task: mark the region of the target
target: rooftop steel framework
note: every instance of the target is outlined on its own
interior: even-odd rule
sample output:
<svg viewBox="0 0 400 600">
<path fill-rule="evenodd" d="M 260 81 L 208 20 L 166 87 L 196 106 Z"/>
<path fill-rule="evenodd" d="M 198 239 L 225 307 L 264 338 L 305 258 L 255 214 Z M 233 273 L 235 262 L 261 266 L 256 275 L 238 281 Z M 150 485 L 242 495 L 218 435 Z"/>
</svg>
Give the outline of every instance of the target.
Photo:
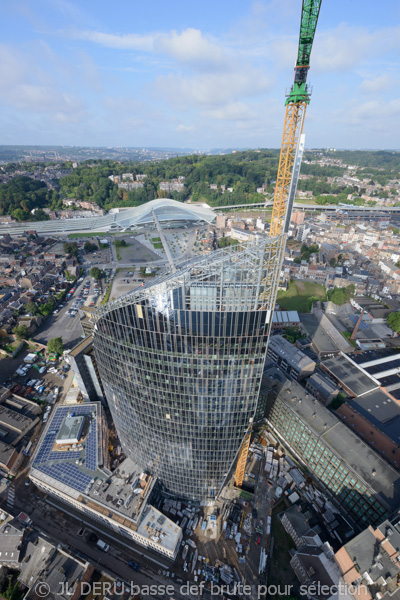
<svg viewBox="0 0 400 600">
<path fill-rule="evenodd" d="M 229 288 L 238 290 L 238 294 L 234 301 L 235 307 L 248 310 L 274 309 L 281 265 L 284 250 L 285 234 L 274 238 L 269 238 L 265 236 L 256 236 L 254 240 L 244 245 L 231 246 L 201 257 L 188 260 L 176 266 L 177 272 L 166 274 L 151 280 L 142 287 L 127 293 L 115 300 L 99 307 L 94 311 L 93 315 L 95 322 L 104 315 L 108 314 L 114 309 L 166 294 L 174 289 L 182 287 L 187 290 L 186 305 L 190 309 L 190 299 L 189 292 L 191 287 L 217 283 L 219 293 L 217 307 L 218 312 L 227 310 L 227 303 L 224 292 Z M 247 291 L 240 295 L 240 289 Z"/>
</svg>

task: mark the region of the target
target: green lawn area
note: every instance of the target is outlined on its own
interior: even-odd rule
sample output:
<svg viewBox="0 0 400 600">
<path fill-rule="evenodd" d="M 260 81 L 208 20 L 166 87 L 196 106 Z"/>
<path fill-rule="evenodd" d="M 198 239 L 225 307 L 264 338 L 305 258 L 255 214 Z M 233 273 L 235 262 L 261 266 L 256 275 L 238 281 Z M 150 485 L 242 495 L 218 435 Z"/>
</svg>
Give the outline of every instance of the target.
<svg viewBox="0 0 400 600">
<path fill-rule="evenodd" d="M 105 233 L 97 232 L 89 232 L 85 233 L 73 233 L 68 235 L 69 240 L 70 239 L 77 238 L 89 237 L 98 236 L 102 236 L 106 235 Z"/>
<path fill-rule="evenodd" d="M 162 243 L 160 242 L 153 242 L 153 247 L 156 249 L 162 249 L 163 247 Z"/>
<path fill-rule="evenodd" d="M 161 242 L 161 239 L 158 237 L 153 237 L 155 238 L 151 238 L 152 243 L 154 244 L 156 242 Z"/>
<path fill-rule="evenodd" d="M 278 291 L 277 302 L 283 310 L 295 310 L 301 313 L 310 312 L 312 302 L 318 299 L 323 301 L 326 300 L 326 294 L 325 287 L 319 283 L 293 280 L 290 283 L 287 291 Z"/>
<path fill-rule="evenodd" d="M 296 198 L 294 202 L 294 204 L 298 203 L 301 204 L 305 204 L 316 205 L 317 203 L 311 198 Z"/>
</svg>

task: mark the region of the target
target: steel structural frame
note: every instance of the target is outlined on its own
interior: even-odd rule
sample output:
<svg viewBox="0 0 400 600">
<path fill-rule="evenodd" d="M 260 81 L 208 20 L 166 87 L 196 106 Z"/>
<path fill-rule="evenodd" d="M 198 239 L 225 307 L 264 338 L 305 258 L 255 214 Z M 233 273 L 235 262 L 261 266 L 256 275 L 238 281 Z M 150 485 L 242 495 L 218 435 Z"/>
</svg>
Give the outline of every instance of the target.
<svg viewBox="0 0 400 600">
<path fill-rule="evenodd" d="M 307 101 L 293 103 L 289 102 L 286 106 L 285 121 L 284 125 L 281 149 L 278 170 L 274 199 L 272 216 L 270 230 L 270 234 L 273 238 L 282 234 L 284 230 L 285 218 L 287 203 L 298 141 L 302 132 L 307 104 Z"/>
<path fill-rule="evenodd" d="M 188 289 L 194 285 L 200 285 L 215 281 L 222 292 L 224 286 L 240 285 L 240 274 L 246 269 L 254 274 L 252 285 L 254 292 L 251 297 L 253 305 L 248 310 L 274 309 L 286 236 L 284 234 L 274 238 L 269 238 L 265 236 L 258 236 L 252 241 L 244 245 L 232 246 L 195 259 L 190 260 L 178 265 L 175 273 L 170 272 L 152 280 L 143 287 L 125 294 L 119 298 L 95 309 L 93 316 L 95 322 L 113 310 L 133 303 L 137 304 L 144 300 L 167 293 L 178 287 L 184 287 Z M 247 277 L 243 282 L 243 286 L 249 287 L 249 281 Z M 221 300 L 218 306 L 224 305 Z M 235 277 L 231 276 L 234 269 Z"/>
</svg>

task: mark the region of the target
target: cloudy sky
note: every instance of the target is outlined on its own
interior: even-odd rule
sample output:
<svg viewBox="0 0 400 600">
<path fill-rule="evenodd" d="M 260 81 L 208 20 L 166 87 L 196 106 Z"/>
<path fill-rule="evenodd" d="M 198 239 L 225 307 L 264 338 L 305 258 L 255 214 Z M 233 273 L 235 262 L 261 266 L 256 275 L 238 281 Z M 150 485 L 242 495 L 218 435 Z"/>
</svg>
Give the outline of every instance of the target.
<svg viewBox="0 0 400 600">
<path fill-rule="evenodd" d="M 298 40 L 301 0 L 202 0 L 198 3 L 187 0 L 80 0 L 15 0 L 0 3 L 0 144 L 64 144 L 110 146 L 160 146 L 208 149 L 218 147 L 279 147 L 283 127 L 285 91 L 292 83 Z M 400 148 L 400 2 L 394 0 L 323 0 L 308 79 L 314 89 L 306 121 L 307 147 L 370 148 Z"/>
</svg>

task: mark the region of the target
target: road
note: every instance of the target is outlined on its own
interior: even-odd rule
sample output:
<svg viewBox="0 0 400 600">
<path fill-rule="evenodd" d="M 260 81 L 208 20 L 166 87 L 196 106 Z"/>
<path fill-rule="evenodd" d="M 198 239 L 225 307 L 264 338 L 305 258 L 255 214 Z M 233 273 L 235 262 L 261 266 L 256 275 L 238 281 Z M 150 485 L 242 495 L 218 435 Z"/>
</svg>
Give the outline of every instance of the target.
<svg viewBox="0 0 400 600">
<path fill-rule="evenodd" d="M 162 569 L 173 573 L 173 564 L 166 558 L 134 543 L 110 529 L 98 529 L 98 523 L 80 513 L 70 506 L 63 505 L 50 497 L 46 498 L 31 482 L 30 486 L 25 486 L 26 472 L 17 477 L 12 486 L 7 490 L 11 502 L 7 502 L 7 491 L 0 497 L 1 506 L 10 513 L 16 515 L 21 511 L 26 512 L 32 520 L 32 525 L 37 531 L 45 534 L 56 544 L 60 544 L 63 549 L 83 558 L 89 561 L 98 569 L 123 581 L 141 588 L 140 594 L 142 599 L 165 599 L 165 593 L 157 594 L 144 594 L 145 586 L 173 586 L 173 599 L 178 600 L 197 600 L 197 596 L 180 592 L 180 585 L 172 579 L 162 575 Z M 110 550 L 106 553 L 98 548 L 95 543 L 88 540 L 89 534 L 94 531 L 110 545 Z M 140 572 L 135 571 L 127 563 L 132 560 L 142 565 Z M 83 535 L 77 535 L 83 525 L 87 525 L 88 531 Z"/>
<path fill-rule="evenodd" d="M 71 305 L 79 294 L 83 287 L 84 283 L 83 281 L 75 288 L 76 290 L 72 297 L 64 302 L 65 304 L 64 308 L 57 314 L 50 315 L 43 324 L 33 338 L 36 341 L 42 344 L 47 344 L 50 339 L 57 337 L 62 337 L 65 349 L 71 348 L 78 342 L 82 334 L 82 329 L 80 323 L 79 311 L 72 319 L 67 313 Z"/>
</svg>

